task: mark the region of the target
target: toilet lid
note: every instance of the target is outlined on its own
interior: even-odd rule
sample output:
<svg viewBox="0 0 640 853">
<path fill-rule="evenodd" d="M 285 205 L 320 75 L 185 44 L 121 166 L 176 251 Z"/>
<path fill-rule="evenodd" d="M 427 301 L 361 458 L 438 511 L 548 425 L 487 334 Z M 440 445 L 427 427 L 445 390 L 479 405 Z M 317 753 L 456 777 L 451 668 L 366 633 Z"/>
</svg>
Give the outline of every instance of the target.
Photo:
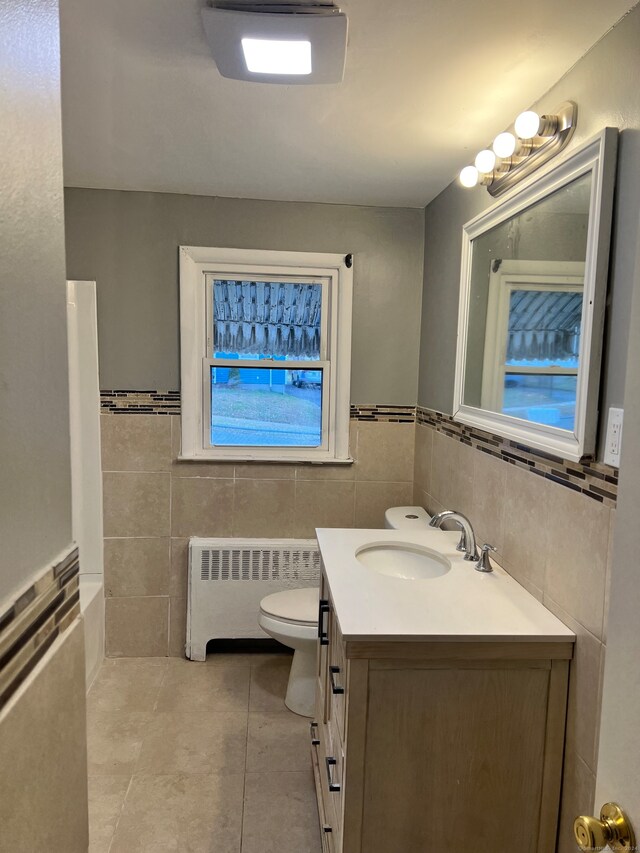
<svg viewBox="0 0 640 853">
<path fill-rule="evenodd" d="M 260 608 L 263 613 L 275 618 L 297 623 L 317 624 L 318 616 L 319 592 L 318 588 L 303 588 L 282 591 L 266 596 L 261 602 Z"/>
</svg>

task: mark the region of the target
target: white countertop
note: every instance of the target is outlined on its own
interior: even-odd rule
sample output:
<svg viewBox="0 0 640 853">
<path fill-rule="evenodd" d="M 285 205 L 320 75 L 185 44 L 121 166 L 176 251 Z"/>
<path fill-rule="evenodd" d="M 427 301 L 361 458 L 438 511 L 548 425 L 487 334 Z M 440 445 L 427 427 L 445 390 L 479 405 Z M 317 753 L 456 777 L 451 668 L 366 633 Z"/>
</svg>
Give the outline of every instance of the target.
<svg viewBox="0 0 640 853">
<path fill-rule="evenodd" d="M 343 636 L 347 640 L 426 641 L 489 641 L 574 642 L 576 635 L 492 560 L 494 571 L 489 573 L 476 572 L 473 562 L 465 561 L 455 547 L 460 534 L 428 528 L 424 530 L 352 529 L 327 528 L 316 531 L 333 602 Z M 407 580 L 383 575 L 363 565 L 355 556 L 361 546 L 374 542 L 413 543 L 438 551 L 451 561 L 451 569 L 444 575 L 426 580 Z"/>
</svg>

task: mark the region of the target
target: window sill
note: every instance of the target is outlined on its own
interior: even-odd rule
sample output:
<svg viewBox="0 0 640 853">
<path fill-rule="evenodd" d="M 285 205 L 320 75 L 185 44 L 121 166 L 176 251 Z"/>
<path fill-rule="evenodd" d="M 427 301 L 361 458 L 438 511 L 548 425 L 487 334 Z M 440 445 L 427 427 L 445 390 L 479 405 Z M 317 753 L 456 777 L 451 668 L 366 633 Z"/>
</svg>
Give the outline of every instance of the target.
<svg viewBox="0 0 640 853">
<path fill-rule="evenodd" d="M 344 459 L 329 458 L 325 459 L 310 458 L 306 456 L 277 457 L 237 455 L 193 455 L 178 455 L 178 461 L 182 462 L 205 463 L 209 462 L 213 463 L 228 462 L 283 464 L 306 464 L 316 466 L 324 465 L 335 466 L 352 465 L 355 461 L 351 456 Z"/>
</svg>

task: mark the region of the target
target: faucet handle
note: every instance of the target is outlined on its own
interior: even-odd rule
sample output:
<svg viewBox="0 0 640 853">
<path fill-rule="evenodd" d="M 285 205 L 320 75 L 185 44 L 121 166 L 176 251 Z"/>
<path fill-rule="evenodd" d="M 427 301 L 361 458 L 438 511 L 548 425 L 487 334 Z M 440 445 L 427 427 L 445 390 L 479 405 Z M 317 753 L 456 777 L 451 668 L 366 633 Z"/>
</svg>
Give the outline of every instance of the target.
<svg viewBox="0 0 640 853">
<path fill-rule="evenodd" d="M 475 565 L 476 570 L 482 572 L 492 572 L 493 570 L 490 559 L 490 552 L 495 552 L 497 549 L 492 545 L 488 543 L 484 543 L 481 549 L 481 555 Z"/>
</svg>

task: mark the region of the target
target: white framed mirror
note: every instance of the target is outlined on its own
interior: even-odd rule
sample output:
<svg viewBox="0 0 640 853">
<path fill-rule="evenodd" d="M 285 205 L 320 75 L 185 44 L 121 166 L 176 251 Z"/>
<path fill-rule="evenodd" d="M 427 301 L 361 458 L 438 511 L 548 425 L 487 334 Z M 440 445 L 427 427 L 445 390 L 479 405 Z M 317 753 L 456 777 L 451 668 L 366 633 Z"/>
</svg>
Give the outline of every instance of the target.
<svg viewBox="0 0 640 853">
<path fill-rule="evenodd" d="M 579 461 L 595 452 L 599 385 L 618 130 L 610 127 L 545 172 L 463 226 L 460 298 L 454 402 L 454 419 L 565 459 Z"/>
</svg>

